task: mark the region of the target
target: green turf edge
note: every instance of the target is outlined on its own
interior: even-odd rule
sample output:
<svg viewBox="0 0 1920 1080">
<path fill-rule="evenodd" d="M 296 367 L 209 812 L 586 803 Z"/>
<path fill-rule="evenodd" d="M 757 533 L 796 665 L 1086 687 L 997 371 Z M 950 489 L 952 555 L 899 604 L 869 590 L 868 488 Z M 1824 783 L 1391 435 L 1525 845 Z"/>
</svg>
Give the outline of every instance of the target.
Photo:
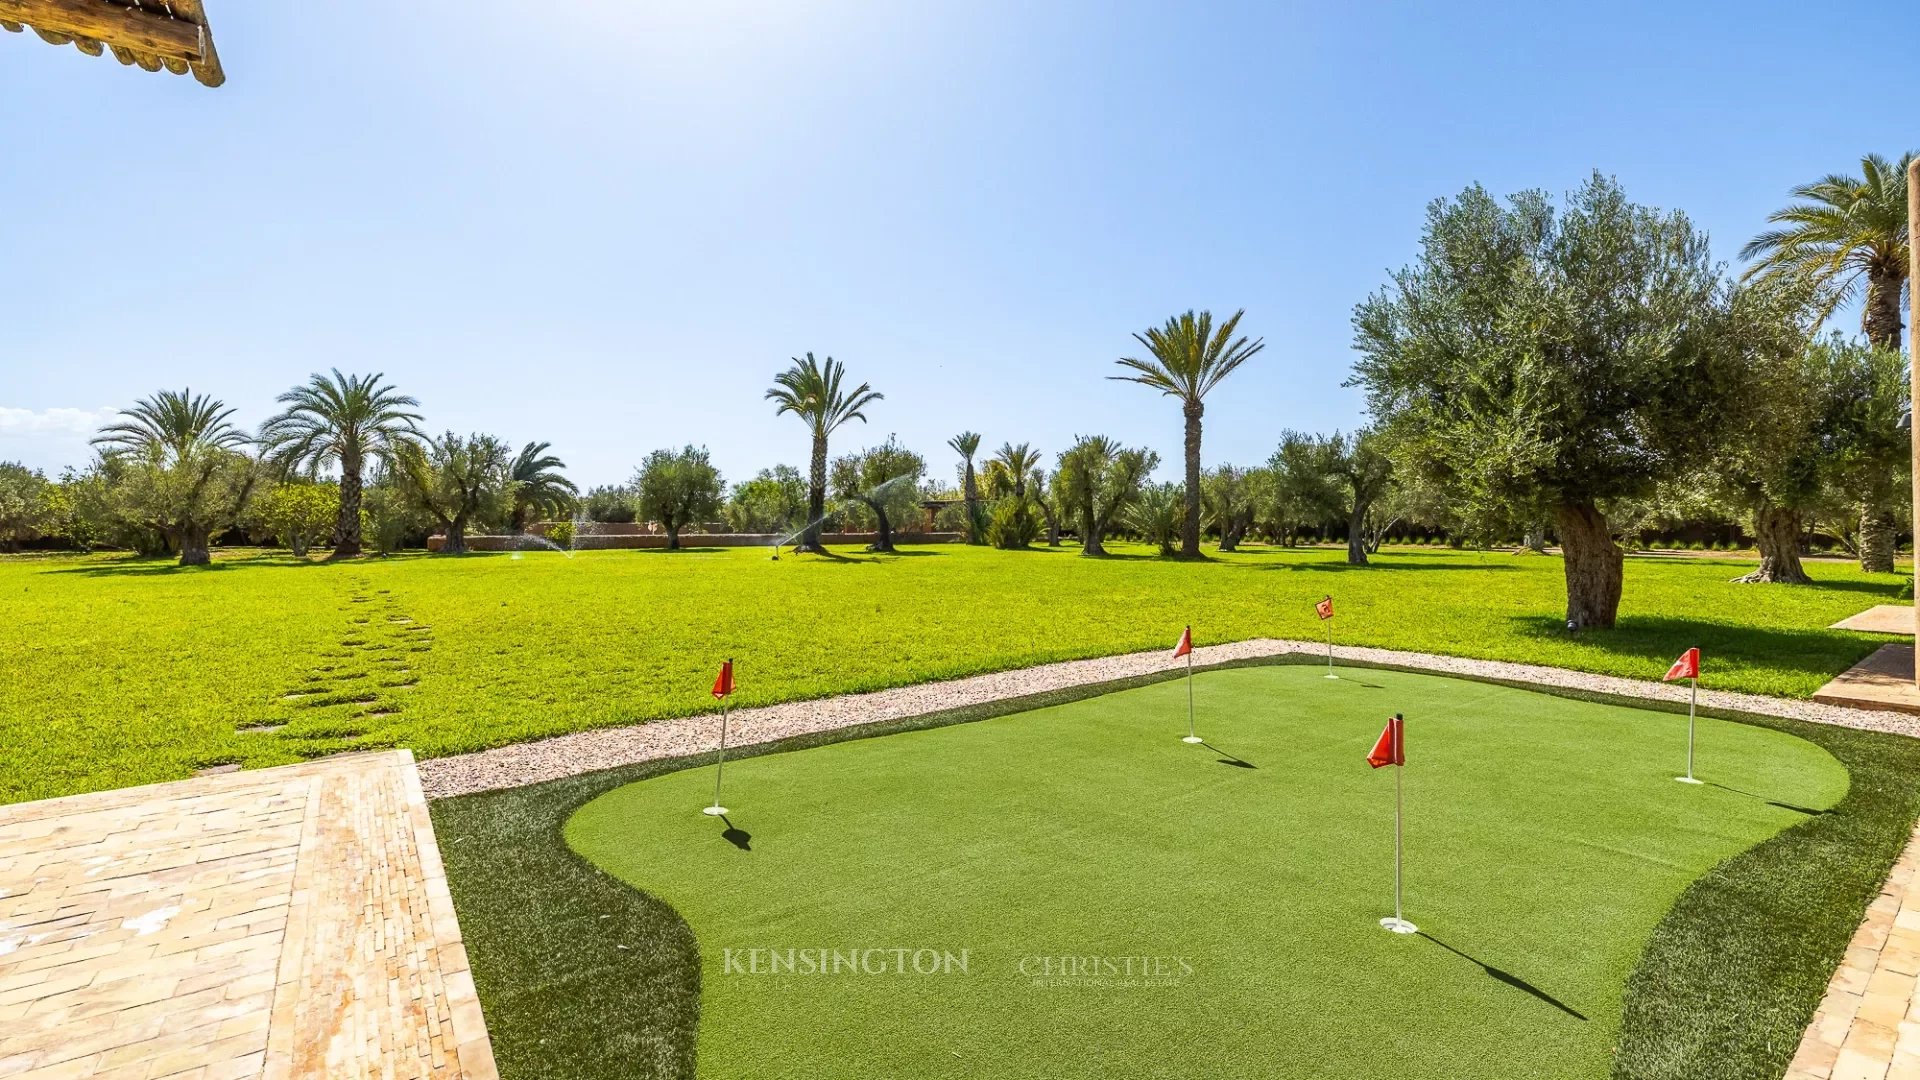
<svg viewBox="0 0 1920 1080">
<path fill-rule="evenodd" d="M 580 805 L 627 783 L 709 763 L 710 754 L 647 762 L 524 787 L 437 800 L 429 805 L 497 1060 L 509 1080 L 692 1077 L 699 1010 L 700 964 L 693 931 L 670 905 L 603 872 L 565 844 L 563 826 Z M 1839 804 L 1718 865 L 1688 887 L 1656 928 L 1626 984 L 1622 1028 L 1612 1075 L 1623 1078 L 1776 1078 L 1782 1075 L 1854 932 L 1920 816 L 1920 739 L 1705 708 L 1701 715 L 1780 730 L 1825 748 L 1850 771 L 1849 791 Z M 737 748 L 730 756 L 744 758 L 979 720 L 1075 701 L 1182 676 L 1172 670 Z M 1681 713 L 1682 705 L 1386 664 L 1342 664 L 1462 678 L 1575 699 Z M 1317 662 L 1311 657 L 1285 655 L 1226 662 L 1198 670 Z"/>
</svg>

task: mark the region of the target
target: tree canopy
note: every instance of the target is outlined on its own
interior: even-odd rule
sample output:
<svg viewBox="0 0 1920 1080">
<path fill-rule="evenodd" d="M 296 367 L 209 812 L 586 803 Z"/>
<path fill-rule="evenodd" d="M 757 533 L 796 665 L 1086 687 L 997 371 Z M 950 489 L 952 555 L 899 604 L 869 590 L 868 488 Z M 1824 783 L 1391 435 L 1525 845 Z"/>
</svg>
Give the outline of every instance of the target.
<svg viewBox="0 0 1920 1080">
<path fill-rule="evenodd" d="M 1607 500 L 1648 494 L 1660 480 L 1706 460 L 1721 422 L 1729 386 L 1720 339 L 1727 325 L 1727 292 L 1702 236 L 1685 216 L 1632 203 L 1615 181 L 1596 174 L 1557 210 L 1544 192 L 1523 192 L 1503 202 L 1476 186 L 1430 205 L 1419 256 L 1355 309 L 1355 383 L 1365 388 L 1372 413 L 1402 449 L 1401 459 L 1467 503 L 1486 503 L 1554 518 L 1566 558 L 1570 627 L 1611 627 L 1617 615 L 1623 568 L 1603 511 Z"/>
<path fill-rule="evenodd" d="M 631 481 L 638 513 L 646 519 L 659 523 L 667 532 L 669 549 L 678 549 L 680 531 L 689 525 L 716 518 L 719 514 L 724 483 L 706 448 L 688 445 L 679 450 L 659 449 L 646 456 Z"/>
</svg>

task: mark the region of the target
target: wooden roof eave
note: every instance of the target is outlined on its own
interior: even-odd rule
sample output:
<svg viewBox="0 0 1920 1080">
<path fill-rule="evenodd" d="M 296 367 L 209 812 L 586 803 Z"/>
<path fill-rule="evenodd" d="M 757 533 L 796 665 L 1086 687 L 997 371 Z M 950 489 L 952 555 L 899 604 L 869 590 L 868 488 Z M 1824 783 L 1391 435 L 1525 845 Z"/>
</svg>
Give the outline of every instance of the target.
<svg viewBox="0 0 1920 1080">
<path fill-rule="evenodd" d="M 226 81 L 200 0 L 37 0 L 0 0 L 0 28 L 17 33 L 30 28 L 44 41 L 57 45 L 71 44 L 84 53 L 97 56 L 109 49 L 121 63 L 151 71 L 167 70 L 176 74 L 192 74 L 201 84 L 215 88 Z"/>
</svg>

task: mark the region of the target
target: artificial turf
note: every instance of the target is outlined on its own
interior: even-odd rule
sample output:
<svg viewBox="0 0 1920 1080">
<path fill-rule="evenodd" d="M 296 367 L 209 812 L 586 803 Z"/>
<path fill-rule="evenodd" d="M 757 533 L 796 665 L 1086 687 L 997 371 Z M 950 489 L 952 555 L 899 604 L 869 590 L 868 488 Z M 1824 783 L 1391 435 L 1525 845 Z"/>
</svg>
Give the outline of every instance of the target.
<svg viewBox="0 0 1920 1080">
<path fill-rule="evenodd" d="M 1204 672 L 1195 686 L 1204 746 L 1184 746 L 1186 687 L 1174 680 L 986 720 L 754 757 L 729 766 L 726 822 L 700 815 L 712 794 L 710 768 L 663 771 L 599 795 L 566 823 L 567 843 L 643 893 L 622 897 L 606 879 L 522 847 L 610 778 L 441 804 L 434 809 L 490 1023 L 509 1075 L 682 1075 L 693 1049 L 703 1076 L 1221 1076 L 1594 1077 L 1616 1069 L 1624 987 L 1648 943 L 1678 970 L 1715 967 L 1713 926 L 1674 929 L 1662 919 L 1716 865 L 1744 889 L 1721 895 L 1736 917 L 1802 869 L 1792 860 L 1761 860 L 1746 879 L 1728 868 L 1805 830 L 1845 828 L 1849 773 L 1829 751 L 1779 729 L 1703 719 L 1698 787 L 1677 784 L 1686 721 L 1676 715 L 1405 672 L 1351 669 L 1337 682 L 1311 667 L 1279 663 Z M 1703 974 L 1718 1040 L 1662 1048 L 1638 1058 L 1675 1075 L 1744 1075 L 1804 1025 L 1819 984 L 1745 984 Z M 1751 922 L 1752 946 L 1829 967 L 1895 848 L 1856 834 L 1860 865 L 1822 865 L 1821 911 L 1781 910 Z M 752 974 L 727 971 L 726 949 L 965 951 L 965 974 Z M 1408 915 L 1424 933 L 1400 938 L 1375 924 L 1390 909 L 1392 776 L 1361 761 L 1389 710 L 1408 714 Z M 607 1008 L 605 980 L 626 970 L 628 1013 L 596 1022 L 639 1032 L 595 1040 L 598 1063 L 531 1041 L 579 1026 L 563 995 Z M 1913 801 L 1875 788 L 1854 814 L 1876 838 L 1912 824 Z M 574 898 L 543 914 L 539 888 L 501 905 L 522 857 Z M 531 957 L 509 926 L 546 919 L 560 964 Z M 1148 957 L 1159 977 L 1130 978 L 1103 966 L 1087 981 L 1084 957 Z M 1043 957 L 1067 964 L 1067 978 L 1050 979 Z M 490 829 L 520 840 L 488 845 Z"/>
<path fill-rule="evenodd" d="M 905 547 L 899 556 L 786 557 L 775 563 L 759 550 L 620 551 L 370 559 L 331 564 L 222 552 L 209 569 L 116 557 L 0 557 L 0 803 L 178 778 L 209 764 L 274 765 L 351 749 L 404 746 L 431 757 L 576 730 L 700 712 L 716 658 L 739 658 L 742 705 L 859 691 L 1167 645 L 1181 624 L 1193 623 L 1202 642 L 1262 636 L 1317 638 L 1312 600 L 1335 594 L 1341 642 L 1548 664 L 1618 675 L 1656 677 L 1682 648 L 1703 647 L 1711 686 L 1801 697 L 1872 650 L 1882 639 L 1824 627 L 1871 604 L 1896 599 L 1904 580 L 1836 562 L 1810 563 L 1816 586 L 1734 586 L 1743 564 L 1694 558 L 1629 559 L 1620 628 L 1569 638 L 1560 628 L 1563 588 L 1558 558 L 1389 548 L 1368 568 L 1349 568 L 1338 550 L 1257 548 L 1196 562 L 1154 558 L 1137 546 L 1116 545 L 1114 558 L 1086 559 L 1065 548 L 1012 552 L 942 545 Z"/>
</svg>

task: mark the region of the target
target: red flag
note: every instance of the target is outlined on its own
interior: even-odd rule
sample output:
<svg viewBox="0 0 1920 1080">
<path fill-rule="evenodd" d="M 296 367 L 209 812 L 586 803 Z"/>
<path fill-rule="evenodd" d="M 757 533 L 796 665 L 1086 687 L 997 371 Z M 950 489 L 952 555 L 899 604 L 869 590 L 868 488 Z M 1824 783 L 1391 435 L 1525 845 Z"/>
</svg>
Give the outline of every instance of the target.
<svg viewBox="0 0 1920 1080">
<path fill-rule="evenodd" d="M 1192 651 L 1191 629 L 1190 625 L 1184 629 L 1173 653 L 1173 659 L 1189 655 Z"/>
<path fill-rule="evenodd" d="M 1367 757 L 1368 764 L 1375 769 L 1388 765 L 1404 766 L 1404 721 L 1397 713 L 1387 724 Z"/>
<path fill-rule="evenodd" d="M 1677 659 L 1662 678 L 1664 682 L 1684 678 L 1698 679 L 1700 667 L 1700 655 L 1698 647 L 1690 648 Z"/>
<path fill-rule="evenodd" d="M 1334 614 L 1333 605 L 1330 595 L 1316 603 L 1316 611 L 1320 619 L 1324 620 L 1332 618 Z"/>
<path fill-rule="evenodd" d="M 723 664 L 713 685 L 711 692 L 712 696 L 717 699 L 723 699 L 734 692 L 733 661 L 729 658 Z"/>
</svg>

